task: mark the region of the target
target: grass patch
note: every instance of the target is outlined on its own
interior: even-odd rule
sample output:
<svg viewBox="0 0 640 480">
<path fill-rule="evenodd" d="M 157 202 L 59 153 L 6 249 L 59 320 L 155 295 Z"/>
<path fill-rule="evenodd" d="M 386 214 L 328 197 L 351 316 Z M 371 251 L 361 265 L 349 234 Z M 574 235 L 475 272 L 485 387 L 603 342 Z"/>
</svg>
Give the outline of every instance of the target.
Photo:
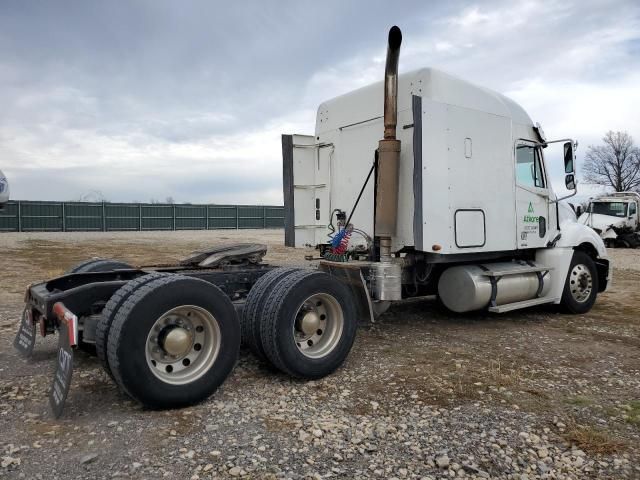
<svg viewBox="0 0 640 480">
<path fill-rule="evenodd" d="M 629 401 L 626 417 L 626 421 L 631 424 L 640 425 L 640 400 L 635 400 L 630 402 Z"/>
<path fill-rule="evenodd" d="M 571 405 L 582 407 L 588 406 L 592 404 L 593 402 L 594 401 L 590 398 L 585 396 L 579 395 L 578 396 L 570 397 L 566 399 L 565 398 L 565 402 Z"/>
<path fill-rule="evenodd" d="M 625 442 L 612 437 L 610 433 L 604 430 L 593 427 L 574 424 L 569 426 L 564 436 L 569 441 L 575 444 L 587 453 L 598 454 L 611 454 L 619 452 L 625 448 Z"/>
</svg>

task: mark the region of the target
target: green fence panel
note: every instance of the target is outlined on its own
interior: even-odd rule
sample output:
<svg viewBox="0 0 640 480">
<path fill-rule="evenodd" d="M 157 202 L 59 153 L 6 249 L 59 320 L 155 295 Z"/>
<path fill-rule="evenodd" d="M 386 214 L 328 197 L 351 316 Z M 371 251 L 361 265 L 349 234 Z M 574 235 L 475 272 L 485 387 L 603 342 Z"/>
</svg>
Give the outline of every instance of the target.
<svg viewBox="0 0 640 480">
<path fill-rule="evenodd" d="M 65 203 L 65 231 L 102 231 L 104 227 L 103 222 L 103 203 Z"/>
<path fill-rule="evenodd" d="M 265 211 L 265 207 L 243 206 L 238 206 L 238 228 L 242 229 L 245 228 L 264 228 L 265 224 L 265 219 L 264 215 Z"/>
<path fill-rule="evenodd" d="M 138 204 L 109 204 L 105 204 L 105 228 L 107 231 L 118 230 L 140 230 L 140 216 L 141 206 Z"/>
<path fill-rule="evenodd" d="M 284 224 L 284 207 L 265 207 L 265 228 L 283 228 Z"/>
<path fill-rule="evenodd" d="M 22 231 L 62 231 L 64 227 L 63 222 L 63 204 L 59 203 L 43 202 L 21 202 L 21 227 Z"/>
<path fill-rule="evenodd" d="M 238 228 L 237 215 L 237 206 L 212 205 L 214 206 L 208 206 L 208 229 L 234 229 Z"/>
<path fill-rule="evenodd" d="M 204 229 L 208 229 L 207 218 L 207 206 L 203 205 L 175 205 L 175 226 L 176 230 L 183 230 Z"/>
<path fill-rule="evenodd" d="M 173 230 L 174 226 L 173 205 L 155 204 L 141 205 L 142 217 L 142 230 Z"/>
<path fill-rule="evenodd" d="M 266 228 L 284 228 L 284 210 L 283 206 L 218 205 L 111 203 L 23 201 L 11 201 L 0 212 L 0 232 L 35 231 L 115 231 L 138 230 L 180 230 Z"/>
<path fill-rule="evenodd" d="M 10 202 L 5 205 L 4 209 L 0 210 L 0 232 L 15 232 L 19 231 L 18 203 Z"/>
</svg>

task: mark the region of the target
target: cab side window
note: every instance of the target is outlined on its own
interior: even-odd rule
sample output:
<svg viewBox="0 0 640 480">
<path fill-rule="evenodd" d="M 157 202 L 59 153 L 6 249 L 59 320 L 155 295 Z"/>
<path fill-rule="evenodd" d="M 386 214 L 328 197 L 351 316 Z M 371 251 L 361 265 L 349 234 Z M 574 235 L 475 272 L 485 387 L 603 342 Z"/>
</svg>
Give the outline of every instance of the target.
<svg viewBox="0 0 640 480">
<path fill-rule="evenodd" d="M 529 187 L 545 188 L 545 182 L 541 162 L 540 153 L 537 147 L 526 145 L 518 145 L 516 149 L 516 179 L 519 184 Z"/>
<path fill-rule="evenodd" d="M 636 209 L 636 204 L 635 202 L 631 202 L 629 206 L 629 216 L 635 215 L 637 210 Z"/>
</svg>

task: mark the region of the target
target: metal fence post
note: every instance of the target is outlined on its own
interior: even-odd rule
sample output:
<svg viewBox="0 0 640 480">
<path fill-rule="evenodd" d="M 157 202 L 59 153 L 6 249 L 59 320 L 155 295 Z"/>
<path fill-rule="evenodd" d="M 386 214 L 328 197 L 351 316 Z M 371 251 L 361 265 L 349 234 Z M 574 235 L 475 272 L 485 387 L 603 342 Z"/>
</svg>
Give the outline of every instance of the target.
<svg viewBox="0 0 640 480">
<path fill-rule="evenodd" d="M 142 204 L 139 204 L 139 231 L 142 231 Z"/>
<path fill-rule="evenodd" d="M 22 215 L 21 202 L 19 201 L 17 202 L 18 208 L 18 214 L 17 212 L 18 220 L 18 232 L 22 232 Z"/>
<path fill-rule="evenodd" d="M 266 206 L 263 206 L 263 229 L 266 229 L 267 223 L 267 219 L 266 215 L 267 209 L 266 211 Z"/>
<path fill-rule="evenodd" d="M 176 228 L 176 209 L 175 204 L 172 204 L 172 209 L 173 225 L 173 229 L 175 232 Z"/>
<path fill-rule="evenodd" d="M 103 200 L 102 205 L 102 231 L 105 232 L 106 232 L 106 212 L 105 203 Z"/>
<path fill-rule="evenodd" d="M 65 232 L 66 230 L 66 219 L 65 206 L 65 202 L 61 202 L 62 212 L 62 231 Z"/>
<path fill-rule="evenodd" d="M 237 206 L 235 207 L 236 225 L 236 230 L 239 229 L 239 207 Z"/>
<path fill-rule="evenodd" d="M 205 205 L 205 209 L 206 225 L 206 230 L 209 230 L 209 205 Z"/>
</svg>

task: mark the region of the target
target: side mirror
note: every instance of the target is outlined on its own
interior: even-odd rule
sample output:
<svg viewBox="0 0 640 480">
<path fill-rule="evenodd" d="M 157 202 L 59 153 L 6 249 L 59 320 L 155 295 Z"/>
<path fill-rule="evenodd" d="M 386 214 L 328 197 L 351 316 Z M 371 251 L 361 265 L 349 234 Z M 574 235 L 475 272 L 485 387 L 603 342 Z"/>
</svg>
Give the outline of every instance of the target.
<svg viewBox="0 0 640 480">
<path fill-rule="evenodd" d="M 575 190 L 576 188 L 575 182 L 575 178 L 573 173 L 572 173 L 565 175 L 565 185 L 568 191 L 569 190 Z"/>
<path fill-rule="evenodd" d="M 573 142 L 565 142 L 564 145 L 564 165 L 566 174 L 570 174 L 574 173 L 574 163 Z"/>
</svg>

